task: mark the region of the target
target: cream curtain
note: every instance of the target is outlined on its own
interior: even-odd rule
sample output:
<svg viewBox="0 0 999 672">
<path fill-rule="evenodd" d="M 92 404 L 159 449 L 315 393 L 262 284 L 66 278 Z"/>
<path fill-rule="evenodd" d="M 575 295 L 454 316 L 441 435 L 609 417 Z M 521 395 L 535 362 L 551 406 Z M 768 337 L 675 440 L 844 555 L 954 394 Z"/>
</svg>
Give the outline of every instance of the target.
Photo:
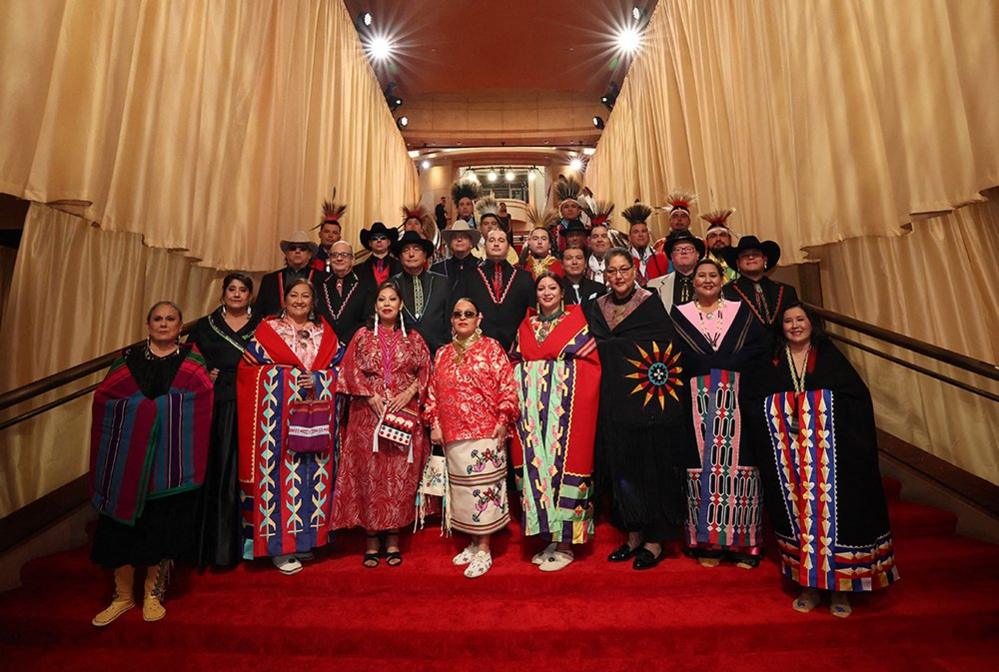
<svg viewBox="0 0 999 672">
<path fill-rule="evenodd" d="M 999 98 L 999 4 L 991 0 L 775 0 L 660 0 L 588 169 L 585 180 L 599 198 L 609 198 L 621 206 L 637 198 L 660 204 L 671 188 L 686 187 L 698 192 L 701 212 L 718 207 L 736 207 L 732 228 L 780 241 L 783 263 L 803 262 L 806 248 L 864 235 L 897 235 L 913 213 L 940 212 L 981 199 L 980 191 L 999 184 L 999 129 L 994 104 Z"/>
<path fill-rule="evenodd" d="M 395 223 L 400 204 L 418 200 L 418 177 L 362 49 L 344 3 L 339 0 L 298 0 L 294 2 L 248 2 L 244 0 L 46 0 L 38 2 L 8 2 L 0 10 L 0 191 L 70 209 L 107 230 L 140 234 L 147 246 L 180 251 L 207 267 L 267 271 L 279 264 L 278 240 L 293 230 L 314 227 L 331 184 L 349 205 L 344 237 L 356 242 L 359 229 L 377 219 Z"/>
<path fill-rule="evenodd" d="M 816 249 L 819 256 L 824 306 L 987 362 L 999 362 L 999 290 L 992 281 L 999 258 L 999 202 L 990 201 L 962 208 L 950 214 L 913 224 L 913 234 L 900 238 L 858 238 Z M 999 405 L 861 351 L 843 347 L 871 387 L 879 427 L 981 477 L 999 485 L 999 453 L 996 449 L 999 432 Z M 838 332 L 902 358 L 999 394 L 999 384 L 867 338 L 837 327 Z"/>
<path fill-rule="evenodd" d="M 33 202 L 29 208 L 0 335 L 0 389 L 11 389 L 145 337 L 144 315 L 156 300 L 171 299 L 182 308 L 186 321 L 207 313 L 220 301 L 222 272 L 196 267 L 181 256 L 145 246 L 139 234 L 103 232 L 66 213 Z M 86 472 L 88 465 L 90 396 L 0 432 L 0 517 Z M 12 409 L 5 418 L 101 379 L 98 375 Z"/>
</svg>

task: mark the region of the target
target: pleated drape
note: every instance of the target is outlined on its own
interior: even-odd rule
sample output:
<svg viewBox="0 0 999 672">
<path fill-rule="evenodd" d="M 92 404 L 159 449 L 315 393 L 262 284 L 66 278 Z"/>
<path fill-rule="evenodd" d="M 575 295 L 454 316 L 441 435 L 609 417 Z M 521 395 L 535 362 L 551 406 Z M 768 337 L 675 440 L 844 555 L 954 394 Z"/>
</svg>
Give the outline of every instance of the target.
<svg viewBox="0 0 999 672">
<path fill-rule="evenodd" d="M 999 256 L 999 206 L 983 196 L 999 183 L 999 4 L 988 0 L 910 0 L 902 3 L 867 0 L 660 0 L 587 171 L 586 182 L 598 197 L 628 205 L 635 197 L 659 205 L 671 188 L 691 188 L 700 196 L 698 211 L 735 206 L 732 229 L 779 241 L 784 265 L 819 258 L 826 307 L 994 363 L 999 356 L 996 289 L 991 281 Z M 995 450 L 999 421 L 997 405 L 882 360 L 845 348 L 871 386 L 880 427 L 992 482 L 999 482 L 999 458 Z M 877 343 L 873 345 L 995 392 L 996 385 Z"/>
<path fill-rule="evenodd" d="M 313 227 L 320 219 L 320 205 L 331 185 L 337 185 L 339 198 L 349 203 L 344 236 L 355 243 L 360 229 L 378 219 L 395 224 L 399 205 L 417 199 L 418 182 L 415 170 L 358 40 L 348 12 L 340 0 L 297 0 L 293 2 L 247 2 L 240 0 L 101 0 L 4 3 L 0 16 L 0 191 L 69 209 L 106 230 L 138 233 L 148 246 L 180 251 L 207 267 L 267 271 L 277 266 L 279 239 L 296 229 Z"/>
<path fill-rule="evenodd" d="M 965 207 L 947 215 L 913 223 L 913 234 L 900 238 L 856 238 L 814 250 L 819 257 L 824 306 L 987 362 L 999 362 L 999 291 L 993 281 L 999 256 L 999 202 L 990 201 Z M 993 483 L 999 483 L 999 453 L 996 449 L 999 432 L 999 404 L 964 391 L 866 353 L 843 346 L 871 388 L 879 427 Z M 844 335 L 925 367 L 999 394 L 999 384 L 836 327 Z"/>
<path fill-rule="evenodd" d="M 636 198 L 661 204 L 670 188 L 691 188 L 700 195 L 699 211 L 735 206 L 732 228 L 781 242 L 783 264 L 804 261 L 806 248 L 864 235 L 897 235 L 913 213 L 941 212 L 981 199 L 980 192 L 999 183 L 999 129 L 994 108 L 999 96 L 999 4 L 990 0 L 830 1 L 768 0 L 660 0 L 646 32 L 644 46 L 633 63 L 585 176 L 596 195 L 624 206 Z"/>
</svg>

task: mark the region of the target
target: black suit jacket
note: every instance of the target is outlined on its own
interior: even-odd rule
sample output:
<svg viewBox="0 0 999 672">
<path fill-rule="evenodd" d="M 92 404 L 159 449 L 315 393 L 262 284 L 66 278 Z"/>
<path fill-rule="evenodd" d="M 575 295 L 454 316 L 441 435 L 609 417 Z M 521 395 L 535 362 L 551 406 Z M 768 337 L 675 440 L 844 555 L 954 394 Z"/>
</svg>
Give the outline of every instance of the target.
<svg viewBox="0 0 999 672">
<path fill-rule="evenodd" d="M 530 272 L 519 268 L 514 268 L 505 260 L 500 263 L 503 275 L 505 294 L 500 297 L 494 297 L 491 287 L 495 261 L 484 261 L 470 273 L 464 274 L 452 295 L 452 300 L 456 301 L 463 297 L 468 297 L 476 304 L 483 316 L 481 327 L 484 335 L 496 339 L 506 351 L 510 349 L 518 328 L 525 316 L 528 308 L 536 304 L 534 283 Z"/>
<path fill-rule="evenodd" d="M 447 278 L 431 271 L 425 271 L 416 279 L 404 272 L 393 276 L 393 280 L 399 284 L 403 297 L 403 318 L 407 327 L 415 330 L 422 336 L 432 355 L 442 346 L 450 341 L 450 320 L 451 300 L 449 283 Z M 423 310 L 419 316 L 415 314 L 413 286 L 414 279 L 420 281 L 423 289 L 424 303 Z"/>
<path fill-rule="evenodd" d="M 583 277 L 579 284 L 579 297 L 577 298 L 576 292 L 571 282 L 566 277 L 565 284 L 564 302 L 568 305 L 579 304 L 583 308 L 584 314 L 588 313 L 597 298 L 607 293 L 608 286 L 585 277 Z"/>
<path fill-rule="evenodd" d="M 345 277 L 344 286 L 344 297 L 336 293 L 337 278 L 335 274 L 326 277 L 317 289 L 316 309 L 334 329 L 339 341 L 348 343 L 357 330 L 366 323 L 373 313 L 368 311 L 375 290 L 370 279 L 359 276 L 352 272 Z"/>
<path fill-rule="evenodd" d="M 365 261 L 355 266 L 354 270 L 362 280 L 370 281 L 373 287 L 377 287 L 374 271 L 374 256 L 369 256 Z M 388 279 L 402 272 L 402 266 L 400 261 L 390 253 L 386 258 L 389 264 Z"/>
</svg>

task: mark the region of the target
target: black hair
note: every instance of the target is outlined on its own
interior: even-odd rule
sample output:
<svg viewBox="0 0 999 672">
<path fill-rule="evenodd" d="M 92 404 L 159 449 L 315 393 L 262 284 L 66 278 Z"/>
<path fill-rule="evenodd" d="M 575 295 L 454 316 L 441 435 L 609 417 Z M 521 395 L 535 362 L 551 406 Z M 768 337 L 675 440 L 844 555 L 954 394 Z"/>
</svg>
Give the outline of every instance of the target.
<svg viewBox="0 0 999 672">
<path fill-rule="evenodd" d="M 456 299 L 452 305 L 452 311 L 457 304 L 463 301 L 468 303 L 472 305 L 475 310 L 477 314 L 481 315 L 481 312 L 475 301 L 465 295 Z"/>
<path fill-rule="evenodd" d="M 611 247 L 604 256 L 605 264 L 610 262 L 611 257 L 619 256 L 626 258 L 632 266 L 634 263 L 634 259 L 629 251 L 622 247 Z"/>
<path fill-rule="evenodd" d="M 793 308 L 799 308 L 803 311 L 810 322 L 812 327 L 812 332 L 810 340 L 812 345 L 819 345 L 827 342 L 829 337 L 822 320 L 819 316 L 814 313 L 810 307 L 799 300 L 784 307 L 776 318 L 774 325 L 774 332 L 777 353 L 787 345 L 787 341 L 783 331 L 783 318 L 787 311 Z"/>
<path fill-rule="evenodd" d="M 705 256 L 700 258 L 694 266 L 693 272 L 695 273 L 700 266 L 705 265 L 713 265 L 717 270 L 720 276 L 724 277 L 724 270 L 720 264 L 715 260 L 709 257 Z"/>
<path fill-rule="evenodd" d="M 557 274 L 549 270 L 546 270 L 537 276 L 534 282 L 534 286 L 536 291 L 542 280 L 547 278 L 555 281 L 564 295 L 565 291 L 565 283 L 563 278 Z"/>
<path fill-rule="evenodd" d="M 253 292 L 254 284 L 252 278 L 245 274 L 238 272 L 231 272 L 224 277 L 222 285 L 223 297 L 226 290 L 233 280 L 237 280 L 246 286 L 251 295 Z"/>
</svg>

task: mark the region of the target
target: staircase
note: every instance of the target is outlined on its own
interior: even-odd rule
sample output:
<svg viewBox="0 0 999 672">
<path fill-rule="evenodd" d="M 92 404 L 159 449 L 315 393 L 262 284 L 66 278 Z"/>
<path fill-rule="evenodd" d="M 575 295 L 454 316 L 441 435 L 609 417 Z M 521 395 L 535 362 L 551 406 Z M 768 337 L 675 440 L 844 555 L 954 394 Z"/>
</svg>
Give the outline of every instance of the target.
<svg viewBox="0 0 999 672">
<path fill-rule="evenodd" d="M 487 670 L 772 670 L 808 667 L 848 670 L 992 670 L 999 659 L 999 547 L 955 535 L 954 515 L 900 499 L 900 483 L 885 480 L 902 581 L 881 592 L 854 596 L 854 615 L 842 621 L 829 615 L 826 603 L 808 615 L 789 608 L 796 589 L 780 578 L 772 553 L 755 572 L 727 566 L 706 570 L 673 548 L 669 560 L 645 573 L 604 561 L 621 537 L 608 524 L 598 525 L 597 540 L 577 554 L 577 562 L 560 573 L 542 574 L 529 561 L 538 544 L 520 536 L 517 524 L 494 541 L 494 568 L 482 579 L 468 580 L 450 562 L 464 538 L 441 539 L 434 528 L 403 539 L 405 562 L 400 568 L 365 569 L 360 565 L 361 533 L 343 533 L 297 576 L 283 577 L 266 561 L 244 563 L 231 571 L 198 573 L 181 568 L 170 590 L 166 620 L 145 624 L 137 608 L 100 631 L 89 620 L 110 599 L 111 575 L 90 564 L 84 548 L 32 561 L 24 570 L 24 586 L 0 596 L 0 649 L 5 670 L 171 670 Z"/>
</svg>

